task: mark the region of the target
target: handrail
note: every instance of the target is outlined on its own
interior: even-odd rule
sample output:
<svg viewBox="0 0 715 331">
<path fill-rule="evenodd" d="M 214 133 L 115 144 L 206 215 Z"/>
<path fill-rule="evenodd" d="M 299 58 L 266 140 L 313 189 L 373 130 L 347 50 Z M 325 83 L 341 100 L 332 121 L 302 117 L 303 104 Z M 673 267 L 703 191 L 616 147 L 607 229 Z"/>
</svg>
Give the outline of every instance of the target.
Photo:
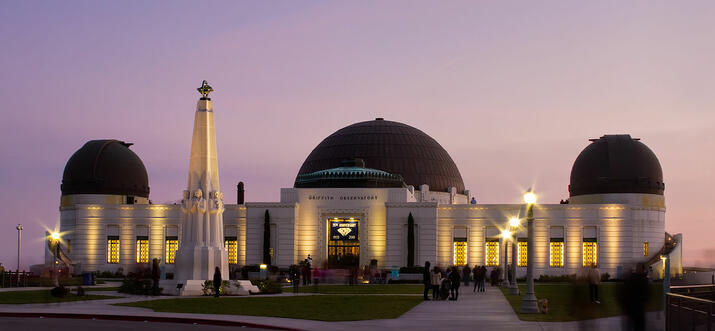
<svg viewBox="0 0 715 331">
<path fill-rule="evenodd" d="M 711 300 L 694 297 L 680 294 L 674 293 L 666 293 L 667 296 L 671 296 L 676 297 L 683 299 L 693 300 L 694 301 L 698 301 L 702 303 L 713 304 L 715 304 L 715 301 Z"/>
</svg>

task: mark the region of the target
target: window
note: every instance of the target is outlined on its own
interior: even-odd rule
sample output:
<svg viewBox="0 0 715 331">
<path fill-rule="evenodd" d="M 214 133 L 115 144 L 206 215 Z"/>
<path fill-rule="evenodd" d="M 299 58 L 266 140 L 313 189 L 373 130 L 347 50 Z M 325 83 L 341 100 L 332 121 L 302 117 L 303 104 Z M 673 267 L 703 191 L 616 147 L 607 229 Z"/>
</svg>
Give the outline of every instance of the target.
<svg viewBox="0 0 715 331">
<path fill-rule="evenodd" d="M 650 242 L 646 241 L 644 242 L 643 243 L 643 256 L 646 257 L 649 255 L 649 243 Z"/>
<path fill-rule="evenodd" d="M 228 263 L 231 264 L 237 264 L 238 262 L 237 257 L 238 259 L 238 250 L 237 237 L 233 236 L 234 237 L 225 237 L 225 248 L 227 252 L 228 256 Z"/>
<path fill-rule="evenodd" d="M 166 259 L 165 263 L 168 264 L 174 264 L 175 262 L 176 251 L 178 248 L 178 237 L 176 236 L 166 236 Z"/>
<path fill-rule="evenodd" d="M 564 267 L 564 241 L 553 241 L 553 239 L 550 243 L 550 267 Z"/>
<path fill-rule="evenodd" d="M 527 262 L 528 244 L 526 238 L 519 238 L 517 249 L 518 250 L 517 254 L 518 258 L 517 264 L 519 267 L 523 267 L 527 266 Z"/>
<path fill-rule="evenodd" d="M 134 196 L 127 196 L 126 199 L 126 204 L 133 204 L 135 203 L 135 199 Z"/>
<path fill-rule="evenodd" d="M 554 226 L 550 228 L 550 267 L 564 267 L 564 228 L 559 226 Z"/>
<path fill-rule="evenodd" d="M 583 267 L 589 267 L 597 265 L 597 234 L 596 227 L 589 226 L 591 227 L 584 227 L 583 230 L 582 259 L 582 263 Z"/>
<path fill-rule="evenodd" d="M 589 242 L 585 241 L 583 243 L 583 266 L 586 267 L 597 266 L 597 243 L 594 241 Z"/>
<path fill-rule="evenodd" d="M 486 266 L 499 266 L 499 243 L 498 239 L 488 239 L 485 245 L 486 256 L 485 261 Z"/>
<path fill-rule="evenodd" d="M 107 263 L 112 264 L 118 264 L 120 259 L 119 248 L 120 250 L 120 243 L 119 236 L 107 236 Z"/>
<path fill-rule="evenodd" d="M 453 264 L 456 266 L 464 266 L 468 264 L 467 257 L 467 251 L 468 246 L 467 239 L 467 227 L 461 226 L 453 228 Z"/>
<path fill-rule="evenodd" d="M 141 264 L 145 264 L 149 262 L 149 243 L 148 236 L 137 236 L 136 247 L 136 262 Z"/>
<path fill-rule="evenodd" d="M 467 241 L 463 240 L 457 241 L 455 240 L 453 244 L 454 245 L 453 252 L 454 266 L 463 266 L 467 265 Z"/>
</svg>

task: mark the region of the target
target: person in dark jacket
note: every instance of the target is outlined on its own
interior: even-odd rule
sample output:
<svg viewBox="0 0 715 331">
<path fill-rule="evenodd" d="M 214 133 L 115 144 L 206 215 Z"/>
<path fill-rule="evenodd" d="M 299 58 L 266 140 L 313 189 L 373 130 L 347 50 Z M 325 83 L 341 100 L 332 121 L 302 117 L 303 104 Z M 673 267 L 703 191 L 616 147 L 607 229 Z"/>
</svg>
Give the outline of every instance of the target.
<svg viewBox="0 0 715 331">
<path fill-rule="evenodd" d="M 462 278 L 465 286 L 469 286 L 470 283 L 471 271 L 470 267 L 467 265 L 465 265 L 462 270 Z"/>
<path fill-rule="evenodd" d="M 214 295 L 215 297 L 219 297 L 220 289 L 222 281 L 220 268 L 217 266 L 216 268 L 215 266 L 215 271 L 213 277 L 213 286 L 215 294 Z"/>
<path fill-rule="evenodd" d="M 458 298 L 461 279 L 459 271 L 457 267 L 453 267 L 451 272 L 449 275 L 449 279 L 451 284 L 450 293 L 451 291 L 451 296 L 450 300 L 456 301 Z"/>
<path fill-rule="evenodd" d="M 430 265 L 431 265 L 429 261 L 426 261 L 425 264 L 423 272 L 424 295 L 424 300 L 429 300 L 428 295 L 429 290 L 431 287 L 431 282 Z"/>
<path fill-rule="evenodd" d="M 160 294 L 159 286 L 159 282 L 161 275 L 161 271 L 159 265 L 159 261 L 156 257 L 152 261 L 152 280 L 153 284 L 152 289 L 152 295 L 156 296 Z"/>
</svg>

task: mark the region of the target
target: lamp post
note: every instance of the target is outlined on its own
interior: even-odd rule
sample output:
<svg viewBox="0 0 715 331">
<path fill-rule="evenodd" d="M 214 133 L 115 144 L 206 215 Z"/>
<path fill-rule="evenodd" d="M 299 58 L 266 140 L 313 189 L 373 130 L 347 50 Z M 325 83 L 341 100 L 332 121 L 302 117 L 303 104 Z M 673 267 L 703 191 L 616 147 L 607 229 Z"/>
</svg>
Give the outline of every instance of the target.
<svg viewBox="0 0 715 331">
<path fill-rule="evenodd" d="M 528 236 L 527 239 L 527 259 L 526 292 L 523 298 L 521 310 L 522 313 L 538 313 L 538 303 L 534 291 L 534 261 L 535 253 L 534 230 L 534 225 L 533 206 L 536 201 L 536 196 L 530 188 L 524 195 L 524 202 L 526 203 L 527 225 Z"/>
<path fill-rule="evenodd" d="M 510 285 L 510 295 L 518 295 L 519 293 L 518 286 L 516 278 L 517 261 L 518 247 L 518 239 L 517 235 L 520 222 L 519 218 L 510 218 L 509 223 L 513 234 L 512 245 L 512 267 L 511 271 L 512 277 L 512 281 Z"/>
<path fill-rule="evenodd" d="M 60 234 L 57 232 L 53 232 L 51 235 L 54 251 L 54 264 L 53 268 L 54 276 L 54 286 L 57 287 L 59 286 L 58 271 L 59 267 L 57 259 L 58 258 L 59 250 L 59 246 Z"/>
<path fill-rule="evenodd" d="M 508 278 L 508 241 L 512 233 L 510 230 L 506 229 L 501 232 L 501 233 L 504 249 L 504 267 L 503 274 L 504 278 L 502 282 L 502 287 L 506 288 L 510 286 Z"/>
<path fill-rule="evenodd" d="M 16 228 L 18 232 L 18 240 L 17 259 L 17 285 L 19 288 L 20 284 L 20 279 L 19 275 L 20 265 L 21 242 L 21 232 L 23 228 L 21 224 L 18 224 Z"/>
</svg>

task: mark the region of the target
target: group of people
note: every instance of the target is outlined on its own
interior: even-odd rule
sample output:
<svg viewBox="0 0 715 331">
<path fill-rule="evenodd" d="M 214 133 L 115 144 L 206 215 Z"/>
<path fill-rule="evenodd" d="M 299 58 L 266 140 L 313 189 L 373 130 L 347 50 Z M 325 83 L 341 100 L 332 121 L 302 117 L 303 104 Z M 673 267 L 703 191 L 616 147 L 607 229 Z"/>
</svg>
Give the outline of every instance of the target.
<svg viewBox="0 0 715 331">
<path fill-rule="evenodd" d="M 316 286 L 320 277 L 320 272 L 317 267 L 314 270 L 312 267 L 312 259 L 309 254 L 305 260 L 301 261 L 299 265 L 292 265 L 289 267 L 288 274 L 290 280 L 293 286 L 293 290 L 296 294 L 298 292 L 298 288 L 300 284 L 302 279 L 303 286 L 311 285 L 315 281 Z"/>
<path fill-rule="evenodd" d="M 425 287 L 424 294 L 424 300 L 429 300 L 429 291 L 432 290 L 432 300 L 457 300 L 459 296 L 459 289 L 462 279 L 462 277 L 457 267 L 450 267 L 443 271 L 438 267 L 430 268 L 430 263 L 426 262 L 424 270 L 423 279 Z"/>
<path fill-rule="evenodd" d="M 430 262 L 426 261 L 423 276 L 423 282 L 425 286 L 424 293 L 424 300 L 430 300 L 428 291 L 432 290 L 432 300 L 457 300 L 459 295 L 459 288 L 462 281 L 465 286 L 470 286 L 470 281 L 474 281 L 473 292 L 485 292 L 485 283 L 489 282 L 493 286 L 498 286 L 501 279 L 501 268 L 494 268 L 489 272 L 486 266 L 475 265 L 473 269 L 465 265 L 461 270 L 461 275 L 458 267 L 450 267 L 443 271 L 442 269 L 436 266 L 430 269 Z"/>
</svg>

